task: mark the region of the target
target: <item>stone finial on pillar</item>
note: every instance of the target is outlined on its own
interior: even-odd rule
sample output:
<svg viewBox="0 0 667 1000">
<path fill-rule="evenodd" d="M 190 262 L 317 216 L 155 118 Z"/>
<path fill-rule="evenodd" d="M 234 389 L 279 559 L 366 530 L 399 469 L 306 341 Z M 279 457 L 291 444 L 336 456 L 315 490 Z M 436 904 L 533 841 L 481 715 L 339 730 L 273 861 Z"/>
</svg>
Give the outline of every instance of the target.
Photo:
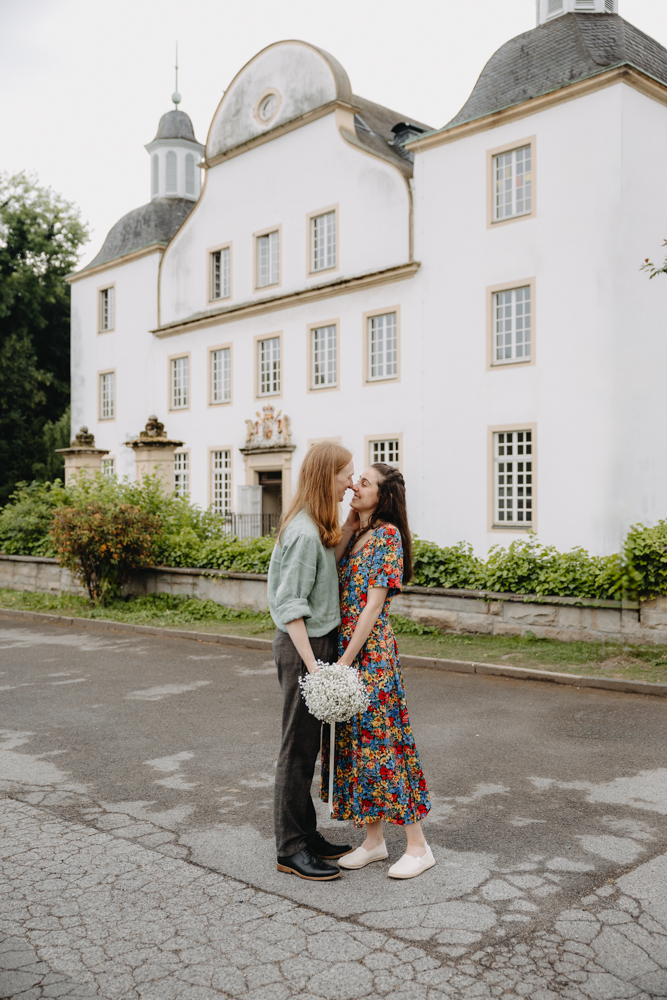
<svg viewBox="0 0 667 1000">
<path fill-rule="evenodd" d="M 56 449 L 56 453 L 63 455 L 65 463 L 65 485 L 67 485 L 74 476 L 81 472 L 94 473 L 102 470 L 102 458 L 109 453 L 108 450 L 96 448 L 94 435 L 89 432 L 87 426 L 82 426 L 79 432 L 71 442 L 68 448 Z"/>
<path fill-rule="evenodd" d="M 140 434 L 138 438 L 125 442 L 127 446 L 133 449 L 135 457 L 136 480 L 141 481 L 146 475 L 155 474 L 162 480 L 164 491 L 170 494 L 174 490 L 174 456 L 175 450 L 183 445 L 183 441 L 168 438 L 163 425 L 155 415 L 150 415 L 144 430 Z"/>
</svg>

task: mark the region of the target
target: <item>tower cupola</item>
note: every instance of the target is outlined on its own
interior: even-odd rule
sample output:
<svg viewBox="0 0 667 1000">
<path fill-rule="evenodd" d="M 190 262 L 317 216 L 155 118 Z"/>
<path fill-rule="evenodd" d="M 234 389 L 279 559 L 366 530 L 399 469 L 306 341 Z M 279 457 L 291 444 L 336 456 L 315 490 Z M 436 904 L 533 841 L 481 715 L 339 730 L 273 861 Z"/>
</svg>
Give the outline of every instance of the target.
<svg viewBox="0 0 667 1000">
<path fill-rule="evenodd" d="M 201 178 L 197 165 L 204 153 L 205 147 L 196 140 L 192 123 L 188 115 L 177 108 L 164 114 L 160 120 L 155 139 L 145 146 L 151 157 L 151 198 L 183 198 L 195 200 L 199 197 Z"/>
<path fill-rule="evenodd" d="M 597 14 L 618 14 L 618 0 L 536 0 L 537 10 L 537 24 L 540 25 L 568 13 Z"/>
</svg>

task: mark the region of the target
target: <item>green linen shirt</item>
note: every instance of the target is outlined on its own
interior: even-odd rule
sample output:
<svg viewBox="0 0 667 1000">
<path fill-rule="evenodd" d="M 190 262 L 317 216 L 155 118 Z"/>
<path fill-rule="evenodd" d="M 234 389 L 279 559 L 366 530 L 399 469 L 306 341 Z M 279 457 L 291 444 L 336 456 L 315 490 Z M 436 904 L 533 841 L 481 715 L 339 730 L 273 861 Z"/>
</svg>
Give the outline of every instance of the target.
<svg viewBox="0 0 667 1000">
<path fill-rule="evenodd" d="M 315 637 L 326 635 L 340 624 L 340 614 L 337 567 L 334 549 L 325 547 L 321 541 L 317 527 L 308 514 L 302 510 L 293 519 L 283 531 L 280 542 L 275 545 L 270 563 L 268 577 L 268 595 L 270 612 L 276 627 L 287 633 L 286 623 L 301 618 L 305 620 L 307 635 Z"/>
</svg>

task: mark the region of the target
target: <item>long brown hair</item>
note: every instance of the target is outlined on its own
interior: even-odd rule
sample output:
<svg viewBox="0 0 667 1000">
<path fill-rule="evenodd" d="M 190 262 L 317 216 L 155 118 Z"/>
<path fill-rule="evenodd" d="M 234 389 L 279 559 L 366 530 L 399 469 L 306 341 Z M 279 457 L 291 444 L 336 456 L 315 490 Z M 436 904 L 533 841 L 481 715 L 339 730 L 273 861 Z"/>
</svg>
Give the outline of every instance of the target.
<svg viewBox="0 0 667 1000">
<path fill-rule="evenodd" d="M 352 461 L 352 453 L 337 443 L 325 441 L 312 446 L 306 454 L 300 470 L 298 483 L 294 498 L 287 512 L 282 518 L 278 538 L 278 543 L 286 526 L 301 510 L 305 510 L 317 525 L 322 543 L 326 548 L 334 548 L 340 541 L 342 536 L 336 487 L 336 477 L 347 464 Z"/>
<path fill-rule="evenodd" d="M 384 463 L 375 463 L 371 466 L 379 475 L 378 490 L 378 502 L 373 513 L 372 521 L 374 525 L 382 522 L 391 524 L 399 530 L 401 536 L 403 549 L 403 570 L 402 579 L 403 583 L 408 583 L 413 574 L 412 557 L 412 542 L 407 515 L 405 482 L 399 470 L 394 467 Z"/>
</svg>

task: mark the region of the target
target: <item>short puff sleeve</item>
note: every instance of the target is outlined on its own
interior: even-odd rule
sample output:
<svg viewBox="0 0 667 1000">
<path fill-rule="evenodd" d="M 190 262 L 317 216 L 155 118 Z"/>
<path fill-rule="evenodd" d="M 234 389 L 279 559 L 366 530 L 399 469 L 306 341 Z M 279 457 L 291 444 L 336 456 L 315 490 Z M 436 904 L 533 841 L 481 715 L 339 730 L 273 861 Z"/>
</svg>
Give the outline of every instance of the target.
<svg viewBox="0 0 667 1000">
<path fill-rule="evenodd" d="M 385 525 L 374 530 L 374 544 L 371 556 L 368 583 L 368 589 L 375 588 L 389 588 L 388 596 L 392 597 L 400 592 L 402 588 L 403 560 L 403 552 L 401 536 L 399 530 L 392 525 Z"/>
</svg>

